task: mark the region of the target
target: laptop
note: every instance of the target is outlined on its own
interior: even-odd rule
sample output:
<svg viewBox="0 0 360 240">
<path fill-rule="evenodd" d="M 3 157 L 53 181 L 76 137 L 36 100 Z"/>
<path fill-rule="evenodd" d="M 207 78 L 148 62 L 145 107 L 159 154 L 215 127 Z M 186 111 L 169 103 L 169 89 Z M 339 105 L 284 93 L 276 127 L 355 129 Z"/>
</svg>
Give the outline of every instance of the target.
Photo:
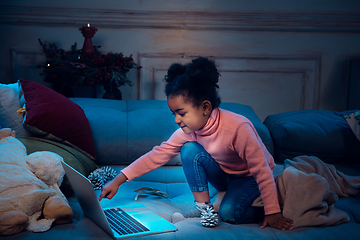
<svg viewBox="0 0 360 240">
<path fill-rule="evenodd" d="M 177 231 L 176 226 L 166 220 L 148 209 L 144 205 L 137 203 L 106 208 L 101 205 L 89 179 L 88 179 L 69 165 L 62 161 L 63 167 L 69 180 L 77 198 L 84 213 L 89 218 L 109 235 L 115 239 L 122 239 L 169 232 Z"/>
</svg>

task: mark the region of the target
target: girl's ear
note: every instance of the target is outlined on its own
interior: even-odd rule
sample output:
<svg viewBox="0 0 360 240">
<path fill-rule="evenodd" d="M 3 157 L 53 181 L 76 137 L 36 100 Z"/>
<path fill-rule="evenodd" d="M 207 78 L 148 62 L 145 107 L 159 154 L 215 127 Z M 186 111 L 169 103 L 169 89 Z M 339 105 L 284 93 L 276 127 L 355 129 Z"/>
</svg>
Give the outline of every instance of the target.
<svg viewBox="0 0 360 240">
<path fill-rule="evenodd" d="M 203 109 L 204 113 L 208 114 L 209 115 L 212 111 L 212 105 L 210 101 L 206 100 L 204 100 L 202 104 Z"/>
</svg>

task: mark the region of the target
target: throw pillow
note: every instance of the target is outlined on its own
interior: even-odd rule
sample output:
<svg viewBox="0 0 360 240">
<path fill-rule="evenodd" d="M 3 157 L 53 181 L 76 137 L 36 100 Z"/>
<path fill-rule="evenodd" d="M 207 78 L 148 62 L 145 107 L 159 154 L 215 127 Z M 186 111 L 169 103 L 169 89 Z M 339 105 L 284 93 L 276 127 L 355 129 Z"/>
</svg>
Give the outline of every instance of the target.
<svg viewBox="0 0 360 240">
<path fill-rule="evenodd" d="M 296 111 L 281 113 L 268 116 L 263 122 L 268 128 L 272 136 L 274 143 L 274 160 L 282 164 L 285 159 L 290 159 L 302 155 L 315 156 L 327 163 L 333 164 L 338 163 L 358 163 L 360 154 L 360 143 L 356 138 L 349 125 L 342 116 L 346 113 L 339 113 L 331 111 L 321 110 L 302 110 Z"/>
<path fill-rule="evenodd" d="M 23 137 L 30 136 L 30 134 L 23 128 L 22 124 L 23 120 L 23 116 L 17 114 L 17 110 L 21 107 L 23 103 L 22 99 L 23 99 L 21 87 L 20 87 L 18 82 L 10 84 L 0 84 L 0 125 L 5 128 L 10 128 L 16 131 L 16 136 Z"/>
<path fill-rule="evenodd" d="M 24 128 L 36 136 L 43 137 L 61 142 L 69 145 L 79 150 L 88 155 L 93 161 L 96 157 L 95 150 L 89 123 L 82 108 L 67 98 L 51 89 L 45 86 L 35 82 L 29 81 L 25 79 L 20 79 L 21 85 L 24 92 L 26 112 L 23 124 Z"/>
</svg>

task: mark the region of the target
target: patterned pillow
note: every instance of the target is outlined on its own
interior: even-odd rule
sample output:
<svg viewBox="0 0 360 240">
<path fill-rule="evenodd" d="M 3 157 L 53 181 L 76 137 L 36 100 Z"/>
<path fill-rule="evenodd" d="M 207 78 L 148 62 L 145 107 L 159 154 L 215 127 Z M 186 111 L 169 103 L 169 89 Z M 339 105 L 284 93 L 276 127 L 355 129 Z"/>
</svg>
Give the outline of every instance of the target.
<svg viewBox="0 0 360 240">
<path fill-rule="evenodd" d="M 0 84 L 0 125 L 4 128 L 10 128 L 16 132 L 16 136 L 23 137 L 32 135 L 24 129 L 22 125 L 23 120 L 23 116 L 17 114 L 17 110 L 22 107 L 24 103 L 24 99 L 22 90 L 18 82 L 10 84 Z"/>
<path fill-rule="evenodd" d="M 360 111 L 356 111 L 358 112 L 352 112 L 354 113 L 347 114 L 343 116 L 348 123 L 350 127 L 359 141 L 360 141 Z"/>
</svg>

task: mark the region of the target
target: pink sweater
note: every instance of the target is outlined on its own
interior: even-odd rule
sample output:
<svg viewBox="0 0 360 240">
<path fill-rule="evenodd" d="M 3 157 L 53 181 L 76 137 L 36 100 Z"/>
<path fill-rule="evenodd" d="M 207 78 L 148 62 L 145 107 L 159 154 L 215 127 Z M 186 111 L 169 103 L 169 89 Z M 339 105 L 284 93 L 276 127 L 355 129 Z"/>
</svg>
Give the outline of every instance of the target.
<svg viewBox="0 0 360 240">
<path fill-rule="evenodd" d="M 154 147 L 151 151 L 147 153 L 121 171 L 130 181 L 163 165 L 177 155 L 178 155 L 183 144 L 188 141 L 195 141 L 202 145 L 206 150 L 220 165 L 223 170 L 227 173 L 245 177 L 248 176 L 254 176 L 258 184 L 263 202 L 266 215 L 280 212 L 276 188 L 272 172 L 272 170 L 275 166 L 274 160 L 258 135 L 252 123 L 245 117 L 223 109 L 214 109 L 207 123 L 204 128 L 191 134 L 186 134 L 180 129 L 174 132 L 170 138 L 159 146 Z"/>
</svg>

